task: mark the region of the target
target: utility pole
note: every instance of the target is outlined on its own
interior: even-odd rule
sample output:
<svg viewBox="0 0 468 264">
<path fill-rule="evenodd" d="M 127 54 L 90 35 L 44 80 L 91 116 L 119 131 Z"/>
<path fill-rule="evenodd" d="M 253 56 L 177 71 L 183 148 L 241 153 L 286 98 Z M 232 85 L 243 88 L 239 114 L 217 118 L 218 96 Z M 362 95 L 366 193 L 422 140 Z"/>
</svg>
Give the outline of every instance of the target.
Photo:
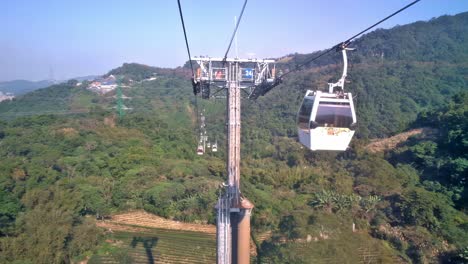
<svg viewBox="0 0 468 264">
<path fill-rule="evenodd" d="M 191 59 L 198 62 L 200 68 L 194 79 L 195 85 L 200 85 L 202 94 L 209 95 L 211 86 L 219 88 L 213 95 L 226 90 L 227 110 L 227 118 L 226 122 L 227 132 L 227 157 L 226 164 L 228 180 L 223 193 L 218 200 L 217 207 L 217 264 L 248 264 L 250 260 L 250 218 L 254 205 L 240 191 L 240 173 L 241 125 L 241 101 L 243 89 L 249 97 L 262 92 L 255 89 L 263 89 L 280 83 L 275 80 L 274 69 L 270 70 L 269 66 L 274 60 L 243 59 L 233 58 L 216 58 L 196 57 Z M 249 67 L 242 68 L 242 64 Z"/>
<path fill-rule="evenodd" d="M 119 119 L 122 119 L 125 115 L 125 111 L 128 110 L 132 110 L 132 108 L 129 108 L 124 105 L 123 100 L 124 99 L 131 99 L 131 98 L 124 95 L 123 96 L 122 90 L 120 85 L 117 86 L 116 95 L 116 108 Z"/>
<path fill-rule="evenodd" d="M 53 84 L 57 84 L 57 80 L 55 79 L 54 70 L 52 66 L 50 66 L 49 69 L 49 82 Z"/>
<path fill-rule="evenodd" d="M 117 112 L 119 116 L 120 119 L 122 119 L 125 114 L 123 101 L 122 96 L 123 95 L 120 86 L 118 86 L 117 89 L 117 101 L 116 99 L 117 107 Z"/>
</svg>

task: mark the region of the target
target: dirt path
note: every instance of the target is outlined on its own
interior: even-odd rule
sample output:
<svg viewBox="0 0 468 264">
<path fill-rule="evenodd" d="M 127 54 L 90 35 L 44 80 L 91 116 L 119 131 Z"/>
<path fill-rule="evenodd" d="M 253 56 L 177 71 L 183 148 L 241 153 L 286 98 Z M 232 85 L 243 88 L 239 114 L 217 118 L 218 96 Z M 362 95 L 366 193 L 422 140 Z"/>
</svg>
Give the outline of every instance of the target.
<svg viewBox="0 0 468 264">
<path fill-rule="evenodd" d="M 112 233 L 116 231 L 129 232 L 136 232 L 134 233 L 141 232 L 147 232 L 149 228 L 145 227 L 138 227 L 120 224 L 116 224 L 106 220 L 104 221 L 98 221 L 96 222 L 96 226 L 97 226 L 104 229 L 109 232 Z"/>
<path fill-rule="evenodd" d="M 189 114 L 191 121 L 193 125 L 197 125 L 197 115 L 194 111 L 192 107 L 189 105 L 187 105 L 187 111 Z"/>
<path fill-rule="evenodd" d="M 156 228 L 176 230 L 189 231 L 200 232 L 212 234 L 216 234 L 216 226 L 212 225 L 202 224 L 187 223 L 176 221 L 166 219 L 143 211 L 134 211 L 115 215 L 109 220 L 101 221 L 97 221 L 97 226 L 105 228 L 109 228 L 113 230 L 130 231 L 142 231 L 138 227 L 146 228 Z M 133 226 L 139 226 L 137 227 L 132 227 Z M 130 227 L 127 225 L 131 225 Z"/>
<path fill-rule="evenodd" d="M 395 148 L 399 144 L 407 140 L 411 136 L 420 135 L 424 138 L 428 138 L 433 137 L 437 130 L 432 128 L 420 128 L 416 129 L 404 132 L 388 138 L 375 140 L 366 146 L 365 148 L 369 151 L 373 153 L 379 152 Z"/>
</svg>

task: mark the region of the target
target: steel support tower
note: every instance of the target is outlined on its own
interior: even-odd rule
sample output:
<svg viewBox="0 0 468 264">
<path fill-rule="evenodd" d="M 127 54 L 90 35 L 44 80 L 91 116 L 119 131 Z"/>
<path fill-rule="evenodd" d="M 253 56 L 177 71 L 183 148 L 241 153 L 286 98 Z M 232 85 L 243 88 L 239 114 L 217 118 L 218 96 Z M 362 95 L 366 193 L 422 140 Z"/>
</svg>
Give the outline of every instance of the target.
<svg viewBox="0 0 468 264">
<path fill-rule="evenodd" d="M 228 179 L 224 192 L 219 198 L 217 205 L 217 264 L 250 264 L 250 218 L 254 205 L 241 193 L 240 188 L 241 111 L 242 89 L 245 89 L 248 96 L 252 95 L 257 87 L 265 88 L 269 83 L 274 84 L 274 70 L 269 70 L 269 64 L 275 60 L 241 59 L 235 58 L 231 59 L 196 57 L 191 59 L 197 62 L 200 67 L 194 79 L 195 84 L 199 85 L 205 89 L 210 89 L 210 85 L 226 92 L 227 108 L 226 126 L 227 130 L 227 157 L 226 164 Z M 202 95 L 211 93 L 202 90 Z M 247 64 L 245 68 L 240 67 Z"/>
<path fill-rule="evenodd" d="M 125 111 L 128 110 L 132 110 L 132 108 L 129 108 L 124 105 L 123 100 L 124 99 L 131 99 L 131 97 L 126 97 L 128 96 L 123 95 L 122 90 L 120 85 L 118 85 L 117 88 L 115 97 L 116 99 L 116 104 L 115 108 L 117 109 L 117 113 L 119 117 L 119 119 L 122 119 L 125 115 Z"/>
</svg>

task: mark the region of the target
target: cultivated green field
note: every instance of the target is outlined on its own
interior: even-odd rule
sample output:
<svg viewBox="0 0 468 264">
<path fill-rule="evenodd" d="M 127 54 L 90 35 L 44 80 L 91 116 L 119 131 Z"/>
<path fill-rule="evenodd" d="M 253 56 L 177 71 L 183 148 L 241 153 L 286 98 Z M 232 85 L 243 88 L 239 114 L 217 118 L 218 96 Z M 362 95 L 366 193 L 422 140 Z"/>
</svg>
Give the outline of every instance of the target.
<svg viewBox="0 0 468 264">
<path fill-rule="evenodd" d="M 147 231 L 138 233 L 126 232 L 115 232 L 109 235 L 109 239 L 103 244 L 96 254 L 92 256 L 88 263 L 90 264 L 119 263 L 216 263 L 216 241 L 213 235 L 195 232 L 159 229 L 148 229 Z"/>
</svg>

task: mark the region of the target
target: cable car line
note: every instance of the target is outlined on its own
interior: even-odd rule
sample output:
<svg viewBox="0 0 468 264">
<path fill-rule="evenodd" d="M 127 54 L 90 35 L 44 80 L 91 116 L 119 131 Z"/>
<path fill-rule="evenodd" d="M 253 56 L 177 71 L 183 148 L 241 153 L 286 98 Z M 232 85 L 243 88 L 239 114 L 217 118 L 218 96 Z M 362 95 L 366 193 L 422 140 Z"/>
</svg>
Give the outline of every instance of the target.
<svg viewBox="0 0 468 264">
<path fill-rule="evenodd" d="M 178 5 L 180 17 L 183 29 L 185 41 L 189 59 L 190 65 L 191 66 L 192 78 L 191 77 L 192 83 L 193 91 L 195 98 L 195 103 L 196 119 L 196 125 L 198 129 L 199 133 L 200 131 L 199 109 L 198 106 L 197 93 L 201 92 L 200 91 L 200 84 L 195 82 L 194 77 L 195 79 L 195 74 L 191 57 L 187 35 L 183 17 L 183 15 L 180 0 L 178 0 Z"/>
<path fill-rule="evenodd" d="M 345 41 L 334 46 L 314 57 L 301 64 L 297 65 L 296 68 L 278 77 L 280 79 L 285 76 L 292 72 L 299 70 L 304 66 L 312 62 L 329 53 L 334 50 L 339 51 L 340 51 L 344 48 L 345 48 L 349 45 L 351 41 L 373 28 L 387 20 L 403 11 L 412 6 L 418 2 L 422 1 L 420 0 L 416 0 L 391 14 L 365 29 L 360 32 L 349 38 Z"/>
<path fill-rule="evenodd" d="M 192 62 L 190 59 L 191 57 L 188 40 L 183 17 L 180 1 L 181 0 L 178 0 L 178 4 L 179 12 L 183 29 L 186 46 L 189 58 L 189 60 L 191 68 L 192 76 L 194 76 L 194 70 Z"/>
<path fill-rule="evenodd" d="M 237 21 L 236 26 L 233 33 L 229 44 L 224 57 L 223 58 L 223 62 L 227 61 L 226 60 L 231 46 L 237 32 L 238 27 L 242 18 L 242 16 L 244 12 L 246 5 L 248 1 L 249 0 L 245 0 L 243 6 L 238 20 Z"/>
<path fill-rule="evenodd" d="M 345 45 L 349 44 L 352 40 L 378 25 L 385 21 L 401 12 L 422 0 L 416 0 L 411 3 L 400 9 L 388 16 L 381 20 L 369 27 L 355 35 L 350 38 L 344 42 Z M 335 47 L 339 46 L 339 44 L 335 46 Z"/>
</svg>

